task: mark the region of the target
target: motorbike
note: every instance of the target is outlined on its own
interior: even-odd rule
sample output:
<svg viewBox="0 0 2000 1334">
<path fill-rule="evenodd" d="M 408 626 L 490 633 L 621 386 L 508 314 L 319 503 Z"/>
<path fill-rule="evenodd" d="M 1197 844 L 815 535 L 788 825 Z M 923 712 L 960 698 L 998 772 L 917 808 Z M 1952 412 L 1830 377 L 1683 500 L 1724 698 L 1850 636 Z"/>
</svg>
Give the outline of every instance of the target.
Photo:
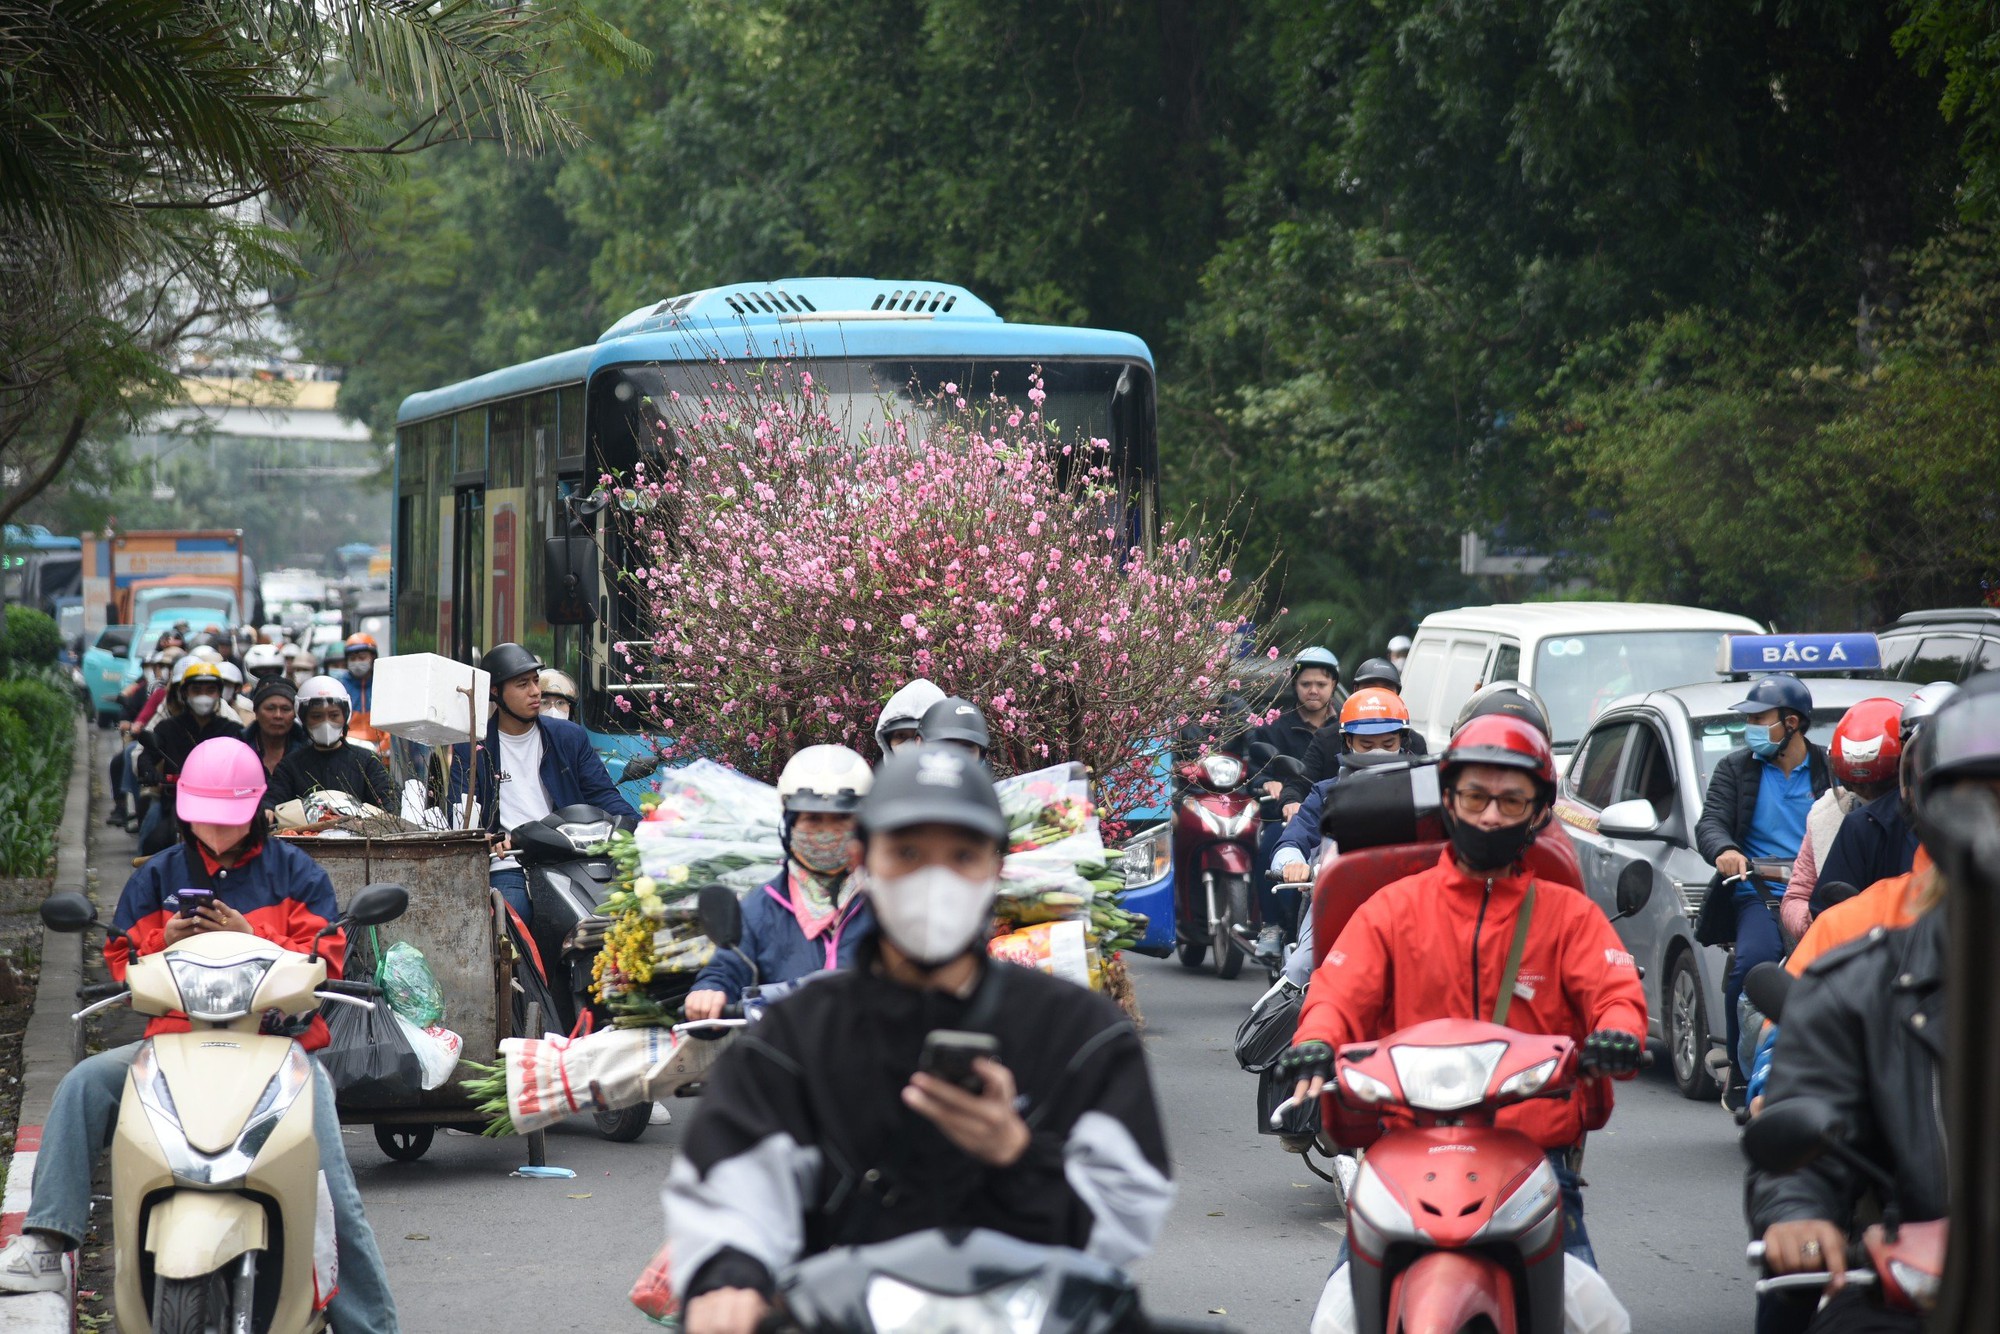
<svg viewBox="0 0 2000 1334">
<path fill-rule="evenodd" d="M 1499 1109 L 1535 1098 L 1567 1098 L 1578 1082 L 1578 1057 L 1570 1037 L 1526 1034 L 1485 1022 L 1441 1018 L 1414 1025 L 1380 1040 L 1341 1048 L 1326 1098 L 1328 1124 L 1342 1124 L 1344 1143 L 1371 1143 L 1345 1201 L 1354 1262 L 1348 1266 L 1358 1329 L 1367 1334 L 1401 1330 L 1449 1331 L 1518 1330 L 1525 1334 L 1559 1334 L 1564 1326 L 1563 1216 L 1559 1183 L 1545 1152 L 1524 1134 L 1495 1126 Z M 1377 1135 L 1377 1120 L 1385 1111 L 1398 1114 L 1397 1125 Z"/>
<path fill-rule="evenodd" d="M 509 831 L 516 857 L 526 873 L 533 923 L 529 935 L 549 994 L 539 995 L 546 1027 L 576 1034 L 588 1015 L 591 1026 L 609 1022 L 610 1014 L 591 1000 L 592 966 L 610 921 L 598 911 L 616 885 L 616 866 L 608 856 L 590 851 L 606 842 L 616 830 L 635 827 L 631 817 L 615 817 L 595 806 L 576 804 L 557 809 L 541 820 Z M 599 1133 L 608 1140 L 627 1143 L 640 1137 L 650 1123 L 651 1105 L 644 1105 L 594 1114 Z"/>
<path fill-rule="evenodd" d="M 906 1331 L 959 1331 L 963 1334 L 1001 1334 L 1031 1329 L 1044 1334 L 1172 1334 L 1188 1331 L 1215 1331 L 1215 1325 L 1154 1319 L 1143 1312 L 1136 1286 L 1123 1271 L 1075 1250 L 1029 1243 L 988 1229 L 922 1231 L 871 1245 L 833 1249 L 805 1260 L 787 1272 L 780 1285 L 776 1312 L 759 1328 L 775 1334 L 902 1334 Z"/>
<path fill-rule="evenodd" d="M 1240 757 L 1217 749 L 1177 768 L 1180 788 L 1174 803 L 1172 838 L 1175 884 L 1177 953 L 1182 965 L 1190 969 L 1199 968 L 1213 947 L 1218 977 L 1231 980 L 1240 973 L 1246 956 L 1254 955 L 1262 921 L 1253 887 L 1260 831 L 1259 798 L 1250 792 L 1249 769 Z"/>
<path fill-rule="evenodd" d="M 294 1037 L 263 1032 L 273 1013 L 293 1022 L 311 1017 L 323 1001 L 369 1006 L 379 991 L 371 985 L 329 979 L 323 959 L 240 933 L 206 932 L 130 962 L 126 982 L 85 989 L 103 995 L 74 1018 L 122 1003 L 147 1016 L 187 1015 L 191 1031 L 148 1038 L 140 1046 L 128 1076 L 110 1149 L 115 1268 L 113 1304 L 120 1328 L 175 1334 L 260 1330 L 270 1334 L 316 1334 L 327 1325 L 319 1296 L 333 1252 L 332 1215 L 321 1180 L 315 1131 L 312 1062 Z M 319 932 L 383 924 L 403 915 L 409 895 L 402 885 L 376 884 L 357 892 L 341 919 Z M 85 896 L 68 891 L 46 899 L 40 913 L 50 930 L 79 933 L 98 921 Z"/>
</svg>

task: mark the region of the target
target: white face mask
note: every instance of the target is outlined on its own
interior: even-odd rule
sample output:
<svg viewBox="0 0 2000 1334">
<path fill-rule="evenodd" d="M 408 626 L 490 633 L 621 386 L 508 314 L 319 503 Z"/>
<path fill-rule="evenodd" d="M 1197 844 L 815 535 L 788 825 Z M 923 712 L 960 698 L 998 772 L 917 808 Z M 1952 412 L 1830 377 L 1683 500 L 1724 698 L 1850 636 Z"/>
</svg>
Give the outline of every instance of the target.
<svg viewBox="0 0 2000 1334">
<path fill-rule="evenodd" d="M 340 722 L 328 721 L 313 725 L 309 730 L 309 734 L 314 742 L 323 747 L 331 747 L 337 744 L 341 739 L 344 729 Z"/>
<path fill-rule="evenodd" d="M 542 714 L 557 719 L 566 721 L 571 719 L 571 706 L 566 703 L 545 701 L 541 710 Z"/>
<path fill-rule="evenodd" d="M 214 713 L 219 706 L 220 700 L 218 695 L 203 693 L 190 695 L 187 701 L 190 711 L 199 717 L 206 717 Z"/>
<path fill-rule="evenodd" d="M 904 876 L 870 883 L 869 891 L 882 931 L 895 947 L 917 964 L 927 967 L 938 966 L 966 952 L 987 930 L 998 880 L 973 881 L 944 866 L 930 866 Z"/>
<path fill-rule="evenodd" d="M 366 680 L 372 673 L 373 659 L 366 658 L 350 661 L 346 668 L 349 675 L 356 680 Z"/>
</svg>

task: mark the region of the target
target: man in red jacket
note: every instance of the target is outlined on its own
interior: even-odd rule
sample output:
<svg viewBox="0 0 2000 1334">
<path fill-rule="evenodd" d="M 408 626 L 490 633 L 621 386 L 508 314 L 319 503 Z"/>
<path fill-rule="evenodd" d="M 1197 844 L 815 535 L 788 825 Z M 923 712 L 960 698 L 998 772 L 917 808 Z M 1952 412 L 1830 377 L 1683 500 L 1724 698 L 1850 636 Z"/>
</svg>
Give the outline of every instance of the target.
<svg viewBox="0 0 2000 1334">
<path fill-rule="evenodd" d="M 1630 1076 L 1640 1063 L 1648 1019 L 1638 972 L 1605 915 L 1588 897 L 1565 886 L 1539 885 L 1520 862 L 1551 814 L 1557 780 L 1549 742 L 1536 728 L 1513 716 L 1492 715 L 1472 719 L 1454 736 L 1443 760 L 1441 781 L 1450 847 L 1435 868 L 1384 887 L 1355 913 L 1313 975 L 1292 1047 L 1279 1067 L 1303 1100 L 1321 1096 L 1339 1046 L 1379 1038 L 1419 1022 L 1446 1017 L 1499 1022 L 1502 984 L 1522 913 L 1529 918 L 1503 1022 L 1524 1033 L 1572 1036 L 1594 1076 L 1569 1100 L 1533 1099 L 1500 1111 L 1497 1125 L 1519 1130 L 1548 1151 L 1564 1195 L 1566 1250 L 1594 1268 L 1572 1156 L 1587 1132 L 1607 1122 L 1613 1099 L 1604 1075 Z"/>
</svg>

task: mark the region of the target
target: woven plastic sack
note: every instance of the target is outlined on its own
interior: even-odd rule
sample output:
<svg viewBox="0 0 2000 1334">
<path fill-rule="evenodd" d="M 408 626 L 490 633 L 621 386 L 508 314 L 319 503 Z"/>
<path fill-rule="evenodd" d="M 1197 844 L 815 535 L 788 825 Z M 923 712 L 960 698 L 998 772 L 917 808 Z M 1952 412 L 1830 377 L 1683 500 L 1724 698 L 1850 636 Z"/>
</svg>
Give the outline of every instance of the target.
<svg viewBox="0 0 2000 1334">
<path fill-rule="evenodd" d="M 443 999 L 441 989 L 421 951 L 406 941 L 397 941 L 382 956 L 377 972 L 377 982 L 390 1006 L 398 1015 L 420 1029 L 439 1023 L 443 1015 Z"/>
</svg>

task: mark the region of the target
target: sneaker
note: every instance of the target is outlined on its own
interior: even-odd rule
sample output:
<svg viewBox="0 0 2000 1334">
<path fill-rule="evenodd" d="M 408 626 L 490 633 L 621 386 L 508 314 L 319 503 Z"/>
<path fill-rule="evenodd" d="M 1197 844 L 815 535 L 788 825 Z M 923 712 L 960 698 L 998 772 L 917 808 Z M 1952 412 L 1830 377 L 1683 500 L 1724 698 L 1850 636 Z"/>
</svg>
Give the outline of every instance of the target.
<svg viewBox="0 0 2000 1334">
<path fill-rule="evenodd" d="M 104 822 L 107 826 L 116 827 L 124 827 L 129 817 L 127 812 L 122 805 L 113 808 L 106 816 Z"/>
<path fill-rule="evenodd" d="M 42 1232 L 23 1232 L 0 1249 L 0 1294 L 20 1294 L 64 1291 L 68 1285 L 64 1267 L 64 1250 L 59 1241 Z"/>
<path fill-rule="evenodd" d="M 1281 959 L 1283 951 L 1283 933 L 1281 928 L 1275 925 L 1267 925 L 1260 930 L 1256 943 L 1256 952 L 1258 957 L 1266 959 Z"/>
<path fill-rule="evenodd" d="M 655 1102 L 652 1106 L 648 1125 L 655 1126 L 661 1126 L 670 1124 L 672 1120 L 671 1110 L 662 1102 Z"/>
</svg>

